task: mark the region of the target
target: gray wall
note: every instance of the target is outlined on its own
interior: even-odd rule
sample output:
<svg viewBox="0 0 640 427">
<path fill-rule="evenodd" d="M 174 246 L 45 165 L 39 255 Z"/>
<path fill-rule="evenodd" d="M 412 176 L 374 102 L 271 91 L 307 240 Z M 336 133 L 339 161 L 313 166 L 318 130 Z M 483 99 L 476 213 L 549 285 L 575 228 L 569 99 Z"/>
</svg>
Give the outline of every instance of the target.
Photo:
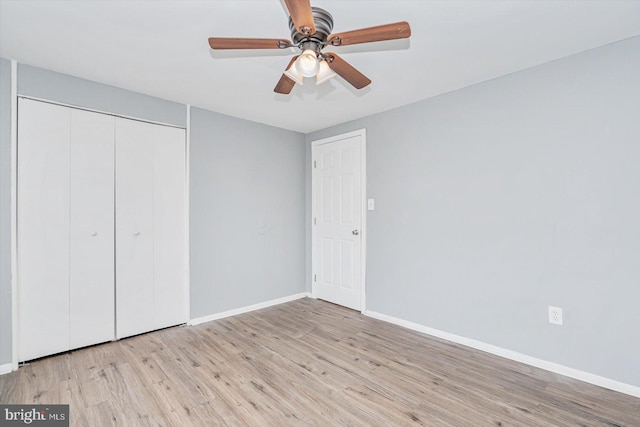
<svg viewBox="0 0 640 427">
<path fill-rule="evenodd" d="M 10 61 L 0 58 L 0 365 L 11 363 L 11 333 L 12 329 L 11 302 L 11 211 L 10 205 L 11 173 L 10 167 L 11 161 L 11 70 Z"/>
<path fill-rule="evenodd" d="M 305 292 L 305 143 L 304 135 L 192 107 L 191 119 L 190 204 L 191 278 L 191 317 L 195 318 L 295 294 Z"/>
<path fill-rule="evenodd" d="M 179 126 L 186 127 L 186 107 L 181 104 L 115 87 L 78 78 L 23 64 L 18 64 L 18 94 L 29 96 L 121 115 Z"/>
<path fill-rule="evenodd" d="M 640 36 L 397 109 L 307 135 L 306 142 L 366 127 L 367 133 L 368 198 L 376 198 L 376 210 L 368 213 L 367 305 L 368 309 L 640 387 L 640 334 L 640 197 Z M 547 321 L 548 304 L 564 308 L 564 326 L 550 325 Z"/>
</svg>

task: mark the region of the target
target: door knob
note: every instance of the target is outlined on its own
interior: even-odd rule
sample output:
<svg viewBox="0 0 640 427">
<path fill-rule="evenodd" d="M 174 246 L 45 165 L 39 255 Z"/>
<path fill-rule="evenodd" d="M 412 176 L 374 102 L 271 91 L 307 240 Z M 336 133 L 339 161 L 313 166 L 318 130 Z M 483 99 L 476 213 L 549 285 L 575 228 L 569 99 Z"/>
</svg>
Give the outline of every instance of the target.
<svg viewBox="0 0 640 427">
<path fill-rule="evenodd" d="M 133 233 L 134 236 L 138 236 L 141 234 L 139 233 L 141 232 L 137 231 Z"/>
<path fill-rule="evenodd" d="M 92 234 L 90 235 L 94 237 L 97 236 L 98 233 L 94 231 L 94 232 L 89 233 Z"/>
<path fill-rule="evenodd" d="M 357 236 L 358 234 L 359 236 L 359 230 L 355 229 L 357 230 L 353 230 L 352 233 L 352 234 Z"/>
</svg>

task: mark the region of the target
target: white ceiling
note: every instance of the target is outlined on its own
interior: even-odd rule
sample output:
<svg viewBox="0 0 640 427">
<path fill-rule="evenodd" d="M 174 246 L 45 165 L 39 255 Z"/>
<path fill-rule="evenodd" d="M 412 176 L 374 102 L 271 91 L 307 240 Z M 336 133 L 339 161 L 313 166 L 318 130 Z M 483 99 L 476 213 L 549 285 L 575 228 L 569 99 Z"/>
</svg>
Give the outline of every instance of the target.
<svg viewBox="0 0 640 427">
<path fill-rule="evenodd" d="M 431 97 L 575 53 L 640 34 L 640 1 L 382 1 L 312 0 L 312 5 L 327 9 L 334 16 L 334 33 L 342 31 L 406 20 L 412 27 L 411 40 L 388 41 L 332 49 L 374 81 L 368 88 L 357 91 L 338 77 L 320 86 L 308 78 L 303 86 L 296 86 L 290 96 L 275 94 L 273 89 L 294 51 L 229 51 L 214 53 L 207 45 L 208 36 L 290 38 L 286 8 L 282 0 L 184 1 L 14 1 L 0 0 L 0 56 L 28 64 L 271 125 L 305 133 Z"/>
</svg>

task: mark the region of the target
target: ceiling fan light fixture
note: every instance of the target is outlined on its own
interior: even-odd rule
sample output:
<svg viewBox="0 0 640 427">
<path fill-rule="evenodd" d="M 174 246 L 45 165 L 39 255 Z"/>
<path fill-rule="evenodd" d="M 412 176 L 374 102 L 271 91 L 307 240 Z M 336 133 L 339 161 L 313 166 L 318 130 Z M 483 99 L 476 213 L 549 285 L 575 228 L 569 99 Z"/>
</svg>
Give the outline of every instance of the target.
<svg viewBox="0 0 640 427">
<path fill-rule="evenodd" d="M 316 76 L 316 85 L 319 85 L 329 80 L 337 75 L 329 66 L 327 62 L 323 60 L 319 64 L 319 70 Z"/>
<path fill-rule="evenodd" d="M 343 46 L 407 38 L 411 36 L 411 29 L 408 23 L 404 21 L 353 30 L 340 33 L 333 33 L 333 17 L 329 12 L 318 7 L 312 7 L 309 0 L 284 0 L 289 16 L 289 28 L 291 32 L 291 40 L 259 38 L 213 37 L 208 38 L 210 48 L 214 50 L 233 49 L 287 49 L 295 47 L 303 53 L 291 58 L 274 89 L 275 94 L 290 94 L 296 83 L 302 85 L 305 77 L 316 77 L 316 85 L 320 85 L 336 75 L 338 75 L 356 89 L 361 89 L 371 84 L 371 80 L 335 53 L 323 53 L 324 48 L 330 46 Z"/>
<path fill-rule="evenodd" d="M 284 73 L 285 75 L 296 83 L 300 85 L 303 85 L 303 77 L 297 70 L 294 62 Z"/>
<path fill-rule="evenodd" d="M 305 49 L 295 63 L 295 68 L 299 74 L 305 77 L 312 77 L 316 76 L 319 70 L 320 66 L 317 56 L 317 52 L 311 49 Z"/>
</svg>

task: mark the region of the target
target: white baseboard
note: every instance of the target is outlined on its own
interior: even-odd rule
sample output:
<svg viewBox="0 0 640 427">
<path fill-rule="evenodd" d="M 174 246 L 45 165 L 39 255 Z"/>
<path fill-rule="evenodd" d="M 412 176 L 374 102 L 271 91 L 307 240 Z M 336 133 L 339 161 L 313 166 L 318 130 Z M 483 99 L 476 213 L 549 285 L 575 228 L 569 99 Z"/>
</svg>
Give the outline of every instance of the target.
<svg viewBox="0 0 640 427">
<path fill-rule="evenodd" d="M 6 363 L 8 364 L 4 364 L 0 365 L 0 375 L 6 374 L 12 372 L 12 363 Z"/>
<path fill-rule="evenodd" d="M 297 294 L 268 301 L 223 312 L 192 319 L 187 323 L 190 325 L 195 325 L 232 316 L 257 310 L 303 298 L 311 296 L 306 292 Z"/>
<path fill-rule="evenodd" d="M 387 322 L 429 335 L 509 359 L 532 366 L 612 390 L 630 395 L 636 397 L 640 397 L 640 387 L 624 383 L 572 368 L 523 354 L 479 341 L 461 336 L 442 331 L 419 324 L 372 311 L 366 311 L 364 314 L 370 317 Z"/>
</svg>

